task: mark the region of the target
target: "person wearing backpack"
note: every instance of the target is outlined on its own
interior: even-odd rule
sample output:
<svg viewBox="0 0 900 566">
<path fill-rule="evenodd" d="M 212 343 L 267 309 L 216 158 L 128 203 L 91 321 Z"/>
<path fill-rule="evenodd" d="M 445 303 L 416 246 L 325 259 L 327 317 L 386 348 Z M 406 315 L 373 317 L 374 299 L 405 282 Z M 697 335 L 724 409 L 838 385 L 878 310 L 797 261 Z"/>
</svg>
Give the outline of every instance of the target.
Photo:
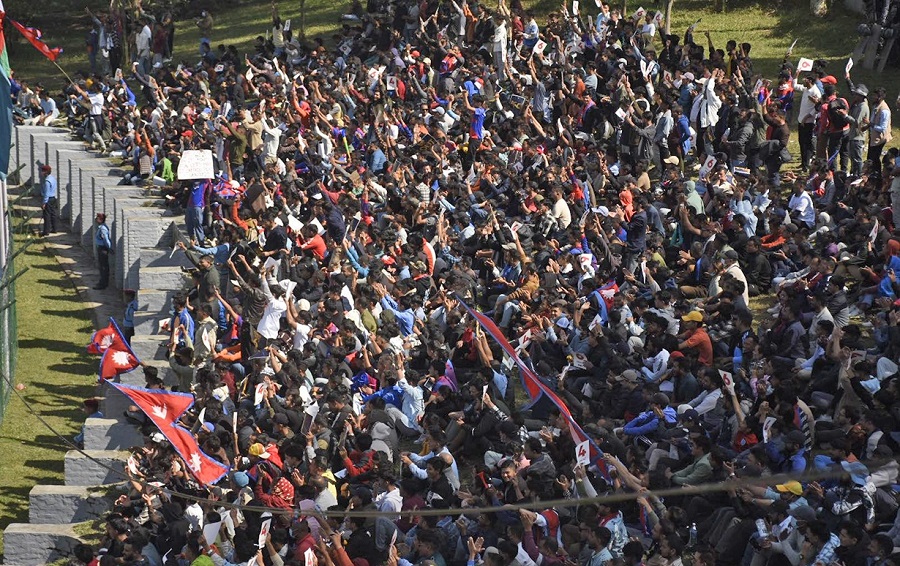
<svg viewBox="0 0 900 566">
<path fill-rule="evenodd" d="M 832 100 L 836 98 L 836 86 L 837 80 L 832 76 L 828 75 L 821 78 L 822 90 L 821 98 L 818 100 L 816 108 L 817 116 L 815 132 L 816 134 L 815 157 L 820 158 L 828 158 L 827 149 L 829 122 L 829 118 L 827 110 L 828 105 Z"/>
<path fill-rule="evenodd" d="M 834 96 L 824 104 L 824 111 L 827 115 L 828 121 L 825 131 L 827 139 L 827 158 L 831 159 L 830 167 L 833 171 L 836 167 L 839 161 L 842 166 L 846 164 L 848 155 L 850 122 L 849 112 L 850 106 L 846 99 L 839 97 L 835 87 L 830 87 L 835 89 Z M 831 160 L 835 153 L 839 153 L 839 159 Z M 825 85 L 826 98 L 829 90 L 829 85 Z"/>
</svg>

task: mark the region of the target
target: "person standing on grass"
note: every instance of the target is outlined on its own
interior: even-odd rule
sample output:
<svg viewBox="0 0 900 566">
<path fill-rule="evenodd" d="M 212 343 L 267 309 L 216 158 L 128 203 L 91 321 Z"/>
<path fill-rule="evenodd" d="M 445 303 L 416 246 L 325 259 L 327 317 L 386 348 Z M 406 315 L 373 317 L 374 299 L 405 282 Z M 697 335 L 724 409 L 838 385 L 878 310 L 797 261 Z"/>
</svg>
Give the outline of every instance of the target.
<svg viewBox="0 0 900 566">
<path fill-rule="evenodd" d="M 880 162 L 882 153 L 886 144 L 892 142 L 892 119 L 890 107 L 885 101 L 886 95 L 886 91 L 884 87 L 878 87 L 872 93 L 871 115 L 869 120 L 865 127 L 869 132 L 869 146 L 866 159 L 871 161 L 876 164 Z"/>
<path fill-rule="evenodd" d="M 40 179 L 42 206 L 43 225 L 42 236 L 47 236 L 52 233 L 56 233 L 58 183 L 56 179 L 52 174 L 52 170 L 51 166 L 45 164 L 40 167 Z"/>
<path fill-rule="evenodd" d="M 110 232 L 109 228 L 106 223 L 106 217 L 105 213 L 98 213 L 96 216 L 95 244 L 97 249 L 97 258 L 100 275 L 99 283 L 93 289 L 98 290 L 102 290 L 108 287 L 109 281 L 109 256 L 112 252 L 112 248 Z"/>
<path fill-rule="evenodd" d="M 801 171 L 806 172 L 809 167 L 810 161 L 816 152 L 813 146 L 813 131 L 815 127 L 816 107 L 822 95 L 811 75 L 807 75 L 801 80 L 795 80 L 794 89 L 795 93 L 800 93 L 800 99 L 798 115 L 798 139 L 800 146 L 801 160 L 800 158 Z"/>
</svg>

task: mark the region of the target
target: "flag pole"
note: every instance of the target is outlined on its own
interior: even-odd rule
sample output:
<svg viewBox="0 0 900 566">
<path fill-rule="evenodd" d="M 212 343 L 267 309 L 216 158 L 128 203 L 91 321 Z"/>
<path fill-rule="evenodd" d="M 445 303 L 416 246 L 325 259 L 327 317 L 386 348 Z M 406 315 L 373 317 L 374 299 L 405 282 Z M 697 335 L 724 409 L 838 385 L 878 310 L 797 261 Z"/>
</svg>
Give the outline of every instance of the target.
<svg viewBox="0 0 900 566">
<path fill-rule="evenodd" d="M 74 84 L 74 82 L 70 77 L 56 61 L 51 61 L 59 70 L 66 78 L 69 82 Z"/>
</svg>

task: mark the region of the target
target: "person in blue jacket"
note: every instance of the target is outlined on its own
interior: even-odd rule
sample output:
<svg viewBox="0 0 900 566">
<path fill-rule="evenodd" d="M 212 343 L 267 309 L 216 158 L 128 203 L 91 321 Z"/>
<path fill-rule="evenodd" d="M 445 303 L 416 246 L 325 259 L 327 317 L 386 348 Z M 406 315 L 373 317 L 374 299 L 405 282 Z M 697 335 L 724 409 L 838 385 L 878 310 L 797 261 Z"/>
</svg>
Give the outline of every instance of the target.
<svg viewBox="0 0 900 566">
<path fill-rule="evenodd" d="M 650 409 L 641 413 L 625 425 L 623 432 L 627 435 L 632 437 L 647 436 L 654 436 L 656 432 L 661 426 L 665 427 L 667 422 L 670 425 L 675 424 L 677 420 L 677 413 L 675 409 L 669 406 L 669 398 L 663 393 L 656 393 L 651 397 L 650 404 Z"/>
</svg>

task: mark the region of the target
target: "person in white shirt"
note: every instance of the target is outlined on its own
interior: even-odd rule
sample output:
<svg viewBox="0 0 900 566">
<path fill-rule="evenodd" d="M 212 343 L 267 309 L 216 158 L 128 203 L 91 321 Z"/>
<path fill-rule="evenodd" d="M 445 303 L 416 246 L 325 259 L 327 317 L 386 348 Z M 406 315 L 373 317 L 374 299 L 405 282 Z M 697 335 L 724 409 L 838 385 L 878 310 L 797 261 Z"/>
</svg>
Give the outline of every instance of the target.
<svg viewBox="0 0 900 566">
<path fill-rule="evenodd" d="M 817 105 L 821 98 L 822 94 L 811 77 L 808 75 L 801 80 L 795 79 L 794 84 L 795 97 L 800 95 L 800 102 L 798 114 L 798 138 L 800 146 L 801 160 L 801 169 L 805 172 L 814 153 L 814 148 L 812 144 L 812 138 L 817 112 Z"/>
<path fill-rule="evenodd" d="M 719 110 L 722 105 L 722 99 L 715 89 L 717 80 L 722 70 L 714 70 L 712 76 L 699 81 L 702 86 L 694 100 L 690 115 L 690 120 L 695 126 L 697 133 L 697 146 L 700 153 L 704 155 L 711 155 L 713 152 L 706 138 L 706 130 L 716 127 L 719 117 Z"/>
<path fill-rule="evenodd" d="M 497 14 L 493 16 L 495 23 L 495 28 L 492 40 L 492 47 L 493 51 L 494 65 L 497 70 L 501 81 L 505 76 L 506 56 L 507 52 L 508 30 L 506 18 L 499 14 Z"/>
<path fill-rule="evenodd" d="M 143 74 L 147 74 L 151 71 L 150 67 L 151 47 L 152 32 L 148 22 L 145 20 L 143 27 L 135 38 L 138 63 Z"/>
<path fill-rule="evenodd" d="M 552 209 L 552 215 L 556 220 L 560 228 L 565 231 L 572 222 L 571 212 L 568 205 L 563 197 L 562 190 L 557 188 L 552 191 L 552 199 L 554 203 Z"/>
<path fill-rule="evenodd" d="M 392 515 L 398 513 L 402 510 L 403 498 L 400 493 L 396 478 L 386 473 L 375 485 L 377 490 L 385 490 L 376 495 L 374 501 L 377 510 L 382 513 L 393 513 L 386 517 L 392 521 L 396 521 L 400 515 Z"/>
<path fill-rule="evenodd" d="M 264 113 L 261 121 L 263 128 L 263 145 L 262 156 L 265 163 L 274 163 L 277 158 L 277 154 L 280 143 L 280 139 L 282 135 L 282 130 L 274 125 L 271 120 Z"/>
<path fill-rule="evenodd" d="M 804 183 L 795 183 L 793 194 L 790 199 L 788 205 L 792 219 L 795 224 L 804 223 L 806 227 L 811 229 L 815 227 L 816 211 L 811 196 L 806 192 Z"/>
<path fill-rule="evenodd" d="M 287 307 L 284 297 L 284 288 L 280 285 L 275 285 L 270 288 L 266 272 L 260 276 L 262 290 L 269 301 L 257 326 L 257 332 L 262 336 L 268 340 L 273 340 L 277 338 L 280 325 L 280 320 L 286 311 Z"/>
</svg>

